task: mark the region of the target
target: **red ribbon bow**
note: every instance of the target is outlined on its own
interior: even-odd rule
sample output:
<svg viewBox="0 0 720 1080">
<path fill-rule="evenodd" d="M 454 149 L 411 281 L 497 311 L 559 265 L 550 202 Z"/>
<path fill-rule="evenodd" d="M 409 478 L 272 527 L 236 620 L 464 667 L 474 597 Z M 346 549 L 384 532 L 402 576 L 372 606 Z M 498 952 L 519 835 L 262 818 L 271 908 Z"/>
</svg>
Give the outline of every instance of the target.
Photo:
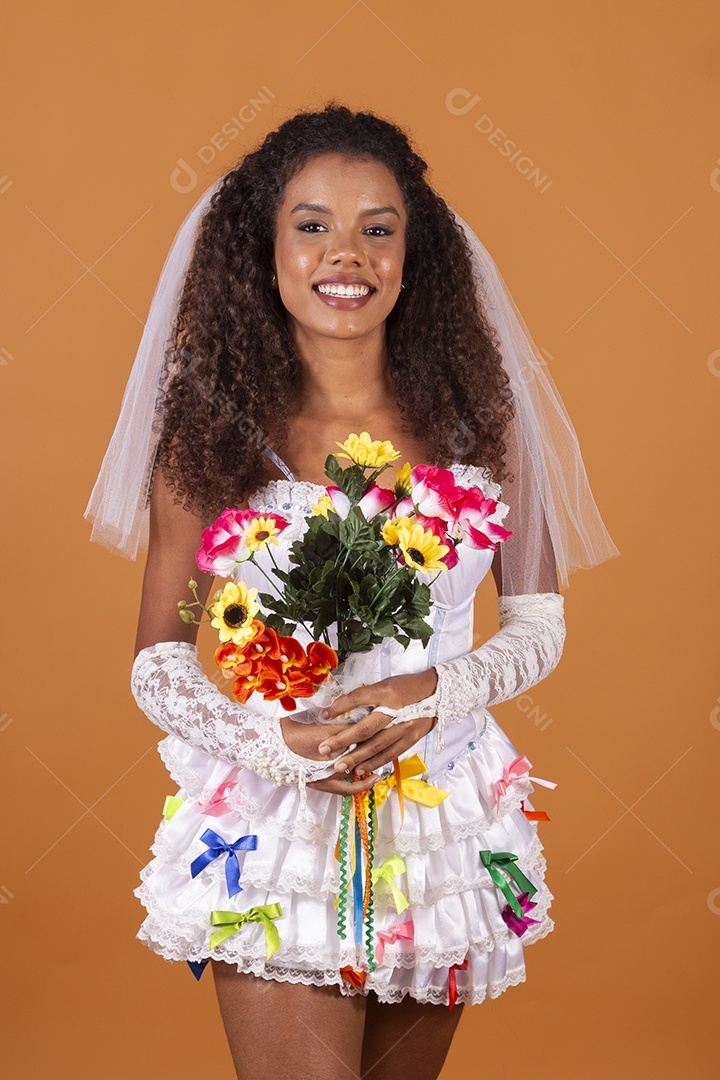
<svg viewBox="0 0 720 1080">
<path fill-rule="evenodd" d="M 466 958 L 461 964 L 451 965 L 449 969 L 448 998 L 448 1006 L 451 1010 L 455 1005 L 458 999 L 456 976 L 455 972 L 459 970 L 468 970 L 468 959 Z"/>
</svg>

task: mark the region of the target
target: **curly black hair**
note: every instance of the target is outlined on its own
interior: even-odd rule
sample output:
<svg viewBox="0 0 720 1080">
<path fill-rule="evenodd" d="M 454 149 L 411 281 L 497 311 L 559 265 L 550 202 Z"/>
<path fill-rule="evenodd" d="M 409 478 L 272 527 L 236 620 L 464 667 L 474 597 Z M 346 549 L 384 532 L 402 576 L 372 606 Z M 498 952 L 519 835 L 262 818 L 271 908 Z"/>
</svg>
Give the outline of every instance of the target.
<svg viewBox="0 0 720 1080">
<path fill-rule="evenodd" d="M 200 223 L 166 358 L 156 428 L 159 438 L 154 468 L 160 467 L 176 499 L 200 516 L 211 518 L 227 506 L 237 505 L 262 483 L 265 463 L 260 447 L 270 432 L 275 449 L 281 450 L 297 394 L 299 362 L 278 290 L 271 285 L 277 214 L 287 184 L 311 158 L 330 153 L 377 160 L 393 172 L 402 193 L 407 213 L 403 279 L 406 285 L 384 323 L 390 371 L 404 428 L 427 448 L 426 462 L 442 466 L 455 462 L 488 466 L 498 483 L 505 477 L 505 433 L 514 413 L 512 392 L 501 359 L 497 335 L 487 318 L 476 285 L 468 242 L 446 201 L 433 190 L 426 177 L 428 166 L 399 127 L 369 111 L 356 111 L 331 101 L 320 111 L 300 112 L 281 124 L 224 176 Z"/>
</svg>

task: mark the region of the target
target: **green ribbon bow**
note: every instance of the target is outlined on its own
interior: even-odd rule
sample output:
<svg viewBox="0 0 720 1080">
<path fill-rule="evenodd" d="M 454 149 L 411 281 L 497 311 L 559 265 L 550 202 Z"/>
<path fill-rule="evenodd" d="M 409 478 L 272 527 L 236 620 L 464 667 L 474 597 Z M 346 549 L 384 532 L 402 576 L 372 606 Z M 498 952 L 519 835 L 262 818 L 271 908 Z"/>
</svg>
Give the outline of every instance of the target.
<svg viewBox="0 0 720 1080">
<path fill-rule="evenodd" d="M 409 906 L 409 902 L 400 890 L 394 883 L 392 879 L 406 872 L 406 865 L 403 859 L 397 855 L 390 855 L 379 868 L 372 869 L 371 876 L 373 884 L 382 879 L 390 888 L 395 904 L 397 912 L 401 913 Z"/>
<path fill-rule="evenodd" d="M 510 852 L 493 852 L 489 850 L 481 850 L 479 854 L 483 864 L 488 870 L 493 881 L 503 893 L 513 911 L 521 919 L 525 913 L 507 881 L 501 872 L 500 867 L 520 886 L 520 892 L 527 892 L 529 897 L 537 893 L 537 888 L 529 881 L 516 864 L 518 856 Z"/>
<path fill-rule="evenodd" d="M 246 922 L 257 922 L 265 925 L 266 956 L 267 960 L 280 948 L 280 939 L 278 931 L 271 920 L 281 917 L 282 911 L 279 902 L 274 904 L 253 907 L 246 912 L 215 910 L 211 911 L 211 925 L 222 927 L 210 936 L 209 943 L 209 949 L 211 950 L 238 931 Z"/>
</svg>

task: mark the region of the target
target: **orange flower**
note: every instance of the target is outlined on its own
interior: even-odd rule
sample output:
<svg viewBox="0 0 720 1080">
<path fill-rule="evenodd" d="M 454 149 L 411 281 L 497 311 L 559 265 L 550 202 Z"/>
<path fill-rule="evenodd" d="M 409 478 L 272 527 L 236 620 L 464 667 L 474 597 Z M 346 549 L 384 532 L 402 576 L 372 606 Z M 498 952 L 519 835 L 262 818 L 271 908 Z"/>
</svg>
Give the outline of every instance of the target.
<svg viewBox="0 0 720 1080">
<path fill-rule="evenodd" d="M 282 637 L 280 640 L 280 648 L 281 650 L 279 658 L 280 668 L 283 673 L 291 669 L 298 669 L 304 671 L 307 663 L 307 659 L 305 651 L 300 643 L 294 637 Z"/>
<path fill-rule="evenodd" d="M 258 681 L 257 689 L 267 701 L 277 700 L 286 711 L 295 711 L 297 698 L 311 697 L 316 692 L 316 686 L 307 676 L 302 668 L 296 667 L 289 667 L 284 672 L 280 663 L 271 662 L 265 664 L 263 672 Z"/>
<path fill-rule="evenodd" d="M 250 697 L 256 691 L 258 679 L 256 674 L 249 670 L 248 672 L 241 675 L 237 678 L 231 689 L 234 698 L 242 704 L 246 704 Z M 248 668 L 252 667 L 249 663 Z"/>
<path fill-rule="evenodd" d="M 248 657 L 253 659 L 255 663 L 267 658 L 275 660 L 279 659 L 281 651 L 280 646 L 280 637 L 276 631 L 270 627 L 264 627 L 263 631 L 249 644 L 246 651 Z"/>
<path fill-rule="evenodd" d="M 336 651 L 323 642 L 313 642 L 308 645 L 307 652 L 308 662 L 307 673 L 314 682 L 319 683 L 327 678 L 330 671 L 338 666 L 338 659 Z"/>
</svg>

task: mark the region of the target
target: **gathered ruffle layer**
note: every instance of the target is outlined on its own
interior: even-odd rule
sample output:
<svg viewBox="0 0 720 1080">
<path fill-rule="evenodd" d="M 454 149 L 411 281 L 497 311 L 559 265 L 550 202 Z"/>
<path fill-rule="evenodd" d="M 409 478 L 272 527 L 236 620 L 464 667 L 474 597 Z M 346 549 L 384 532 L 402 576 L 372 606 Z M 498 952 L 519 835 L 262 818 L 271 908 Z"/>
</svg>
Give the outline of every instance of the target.
<svg viewBox="0 0 720 1080">
<path fill-rule="evenodd" d="M 374 866 L 379 867 L 389 855 L 401 855 L 407 870 L 392 880 L 410 905 L 399 915 L 389 886 L 381 880 L 375 887 L 375 931 L 383 931 L 413 920 L 413 936 L 385 946 L 383 962 L 369 973 L 364 946 L 355 944 L 351 916 L 346 940 L 338 937 L 336 900 L 340 886 L 339 864 L 335 856 L 342 801 L 338 796 L 308 788 L 305 813 L 301 815 L 299 792 L 295 786 L 276 786 L 248 771 L 214 759 L 169 736 L 158 747 L 183 802 L 169 820 L 161 819 L 151 848 L 154 857 L 140 873 L 141 883 L 134 891 L 148 913 L 136 937 L 166 959 L 198 961 L 213 958 L 231 963 L 240 971 L 275 980 L 318 985 L 337 985 L 344 994 L 375 992 L 382 1002 L 399 1002 L 407 993 L 420 1002 L 447 1004 L 450 967 L 467 961 L 467 969 L 455 971 L 458 1002 L 472 1005 L 525 980 L 524 947 L 545 936 L 554 928 L 548 913 L 553 897 L 544 881 L 546 866 L 537 824 L 526 817 L 520 804 L 531 810 L 532 781 L 522 778 L 512 782 L 496 807 L 496 782 L 519 754 L 489 713 L 483 732 L 433 783 L 451 794 L 434 809 L 406 799 L 402 828 L 397 791 L 393 790 L 378 809 Z M 519 938 L 501 918 L 508 901 L 480 860 L 479 851 L 487 850 L 517 854 L 517 867 L 535 887 L 529 918 L 536 920 Z M 281 948 L 267 960 L 264 925 L 249 922 L 210 951 L 211 911 L 242 911 L 279 902 L 283 914 L 275 921 Z M 257 849 L 239 853 L 241 893 L 228 897 L 224 852 L 192 879 L 189 865 L 209 848 L 199 837 L 209 827 L 231 844 L 244 835 L 257 835 Z M 362 988 L 345 982 L 339 971 L 345 966 L 367 973 Z M 223 801 L 215 813 L 202 812 L 219 789 Z"/>
</svg>

